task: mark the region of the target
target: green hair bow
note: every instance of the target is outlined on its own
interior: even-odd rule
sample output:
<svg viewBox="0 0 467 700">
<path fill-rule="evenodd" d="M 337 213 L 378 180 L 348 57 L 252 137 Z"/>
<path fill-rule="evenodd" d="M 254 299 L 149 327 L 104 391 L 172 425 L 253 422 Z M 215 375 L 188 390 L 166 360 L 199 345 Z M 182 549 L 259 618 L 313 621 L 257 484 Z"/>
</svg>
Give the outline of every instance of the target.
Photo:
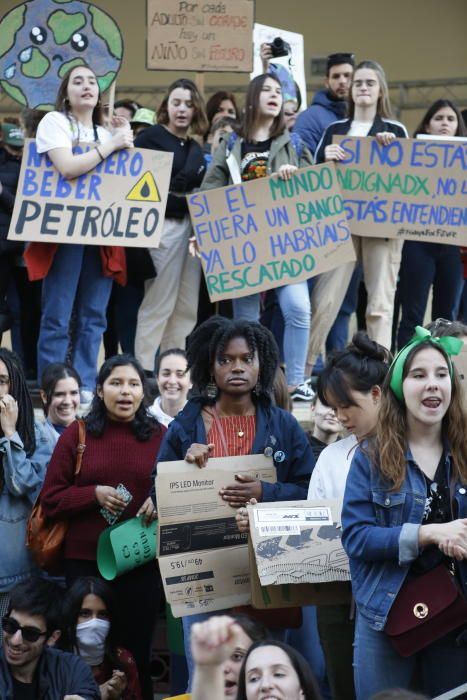
<svg viewBox="0 0 467 700">
<path fill-rule="evenodd" d="M 439 346 L 447 353 L 450 374 L 452 379 L 453 373 L 453 365 L 449 358 L 453 355 L 458 355 L 463 345 L 463 341 L 458 338 L 451 336 L 439 337 L 433 337 L 428 330 L 420 326 L 415 326 L 415 334 L 412 338 L 398 353 L 394 359 L 390 368 L 391 375 L 390 388 L 399 401 L 403 402 L 403 392 L 402 388 L 404 367 L 409 354 L 416 346 L 429 341 L 434 347 Z"/>
</svg>

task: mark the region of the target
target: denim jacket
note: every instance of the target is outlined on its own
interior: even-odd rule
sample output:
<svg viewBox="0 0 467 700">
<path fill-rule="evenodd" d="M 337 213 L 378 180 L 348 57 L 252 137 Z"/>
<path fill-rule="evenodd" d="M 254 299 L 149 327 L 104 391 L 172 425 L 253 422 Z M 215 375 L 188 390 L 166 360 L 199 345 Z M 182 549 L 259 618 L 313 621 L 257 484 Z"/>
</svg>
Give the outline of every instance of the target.
<svg viewBox="0 0 467 700">
<path fill-rule="evenodd" d="M 315 464 L 315 460 L 306 435 L 296 420 L 291 414 L 272 405 L 267 401 L 257 403 L 256 433 L 251 454 L 271 454 L 277 474 L 277 482 L 273 484 L 262 482 L 263 492 L 262 501 L 306 500 L 310 476 Z M 207 444 L 206 432 L 201 412 L 205 401 L 199 397 L 190 400 L 172 422 L 164 438 L 156 462 L 183 460 L 190 445 L 196 443 Z M 151 476 L 153 483 L 157 472 L 157 462 Z M 152 486 L 151 495 L 155 504 L 155 490 Z"/>
<path fill-rule="evenodd" d="M 36 449 L 31 456 L 27 457 L 20 437 L 17 432 L 9 439 L 0 437 L 0 471 L 3 475 L 0 497 L 0 540 L 1 544 L 0 569 L 0 592 L 8 592 L 18 583 L 28 578 L 37 570 L 25 546 L 26 525 L 34 503 L 44 481 L 46 469 L 54 447 L 44 431 L 43 423 L 35 422 Z"/>
<path fill-rule="evenodd" d="M 391 485 L 384 481 L 364 450 L 358 448 L 352 462 L 346 484 L 342 517 L 343 532 L 342 541 L 350 560 L 353 593 L 359 612 L 376 631 L 384 629 L 390 609 L 409 571 L 411 564 L 419 556 L 418 531 L 422 522 L 426 499 L 426 483 L 423 474 L 416 464 L 409 450 L 406 454 L 407 468 L 404 482 L 398 491 L 391 490 Z M 467 486 L 456 482 L 453 492 L 457 508 L 456 518 L 467 518 Z M 467 561 L 458 562 L 459 580 L 467 596 Z M 449 478 L 451 471 L 451 456 L 448 452 L 445 459 L 445 465 Z"/>
</svg>

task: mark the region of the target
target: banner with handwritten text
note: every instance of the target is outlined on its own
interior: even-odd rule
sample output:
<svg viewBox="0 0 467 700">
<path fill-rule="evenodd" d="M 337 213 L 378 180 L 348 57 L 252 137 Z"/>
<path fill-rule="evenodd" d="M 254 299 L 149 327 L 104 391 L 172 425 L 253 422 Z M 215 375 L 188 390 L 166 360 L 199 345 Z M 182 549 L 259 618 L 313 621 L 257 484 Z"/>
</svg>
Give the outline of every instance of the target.
<svg viewBox="0 0 467 700">
<path fill-rule="evenodd" d="M 147 69 L 152 70 L 166 70 L 251 72 L 253 63 L 253 45 L 252 40 L 254 16 L 254 2 L 250 0 L 228 0 L 205 2 L 195 2 L 183 0 L 147 0 Z"/>
<path fill-rule="evenodd" d="M 343 148 L 348 157 L 337 164 L 337 179 L 345 200 L 345 208 L 352 233 L 361 236 L 383 237 L 444 243 L 467 246 L 467 142 L 442 140 L 397 139 L 388 146 L 381 146 L 375 138 L 336 137 L 332 140 Z"/>
<path fill-rule="evenodd" d="M 196 193 L 188 197 L 191 218 L 199 249 L 211 301 L 239 297 L 304 280 L 356 259 L 346 218 L 343 199 L 337 183 L 335 164 L 330 163 L 295 171 L 289 181 L 283 181 L 276 175 L 218 189 Z"/>
<path fill-rule="evenodd" d="M 105 245 L 129 247 L 158 247 L 165 213 L 173 157 L 172 153 L 133 148 L 117 151 L 109 156 L 90 172 L 71 180 L 63 178 L 45 154 L 37 154 L 35 139 L 26 139 L 16 198 L 8 236 L 8 240 L 79 244 Z M 89 149 L 89 143 L 73 148 L 76 153 Z"/>
</svg>

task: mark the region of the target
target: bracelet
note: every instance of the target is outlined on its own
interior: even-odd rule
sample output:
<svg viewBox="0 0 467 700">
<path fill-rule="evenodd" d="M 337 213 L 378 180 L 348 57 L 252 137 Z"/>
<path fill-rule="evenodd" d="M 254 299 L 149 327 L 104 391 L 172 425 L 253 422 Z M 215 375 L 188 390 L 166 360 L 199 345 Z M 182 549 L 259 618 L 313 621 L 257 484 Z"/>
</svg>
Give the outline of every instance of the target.
<svg viewBox="0 0 467 700">
<path fill-rule="evenodd" d="M 95 148 L 100 158 L 101 163 L 104 159 L 105 159 L 100 150 L 98 145 L 96 145 Z"/>
</svg>

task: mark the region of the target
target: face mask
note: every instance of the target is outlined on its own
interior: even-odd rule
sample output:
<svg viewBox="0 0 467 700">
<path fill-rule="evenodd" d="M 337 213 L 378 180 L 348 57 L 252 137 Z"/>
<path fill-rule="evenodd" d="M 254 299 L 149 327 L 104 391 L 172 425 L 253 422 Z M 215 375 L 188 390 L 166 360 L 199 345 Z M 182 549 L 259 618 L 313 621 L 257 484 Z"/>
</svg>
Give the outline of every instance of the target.
<svg viewBox="0 0 467 700">
<path fill-rule="evenodd" d="M 91 666 L 97 666 L 103 663 L 105 642 L 107 638 L 110 628 L 110 621 L 97 618 L 94 618 L 86 622 L 78 624 L 76 628 L 76 635 L 79 654 L 86 663 Z"/>
</svg>

